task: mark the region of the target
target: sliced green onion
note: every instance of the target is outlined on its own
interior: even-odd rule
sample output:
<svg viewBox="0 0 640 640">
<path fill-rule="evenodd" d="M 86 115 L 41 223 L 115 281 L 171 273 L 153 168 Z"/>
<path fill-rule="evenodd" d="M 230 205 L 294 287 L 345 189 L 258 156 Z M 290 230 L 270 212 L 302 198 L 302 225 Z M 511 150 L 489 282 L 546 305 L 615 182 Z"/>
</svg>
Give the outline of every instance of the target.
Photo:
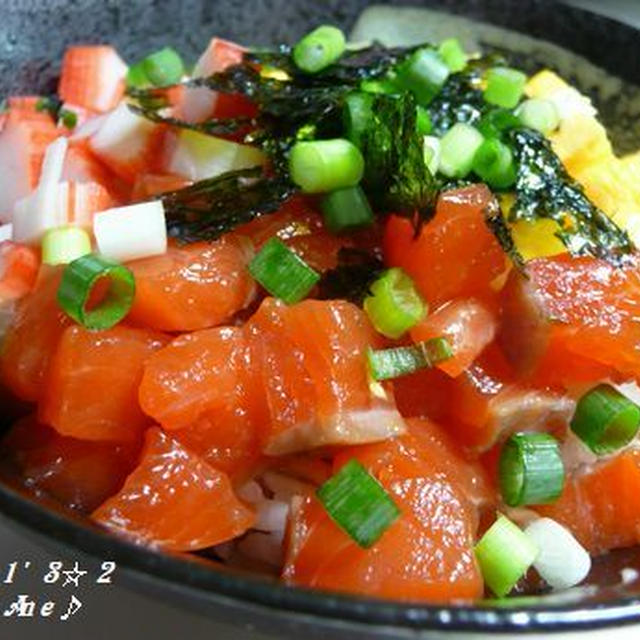
<svg viewBox="0 0 640 640">
<path fill-rule="evenodd" d="M 424 136 L 428 135 L 433 131 L 433 127 L 430 115 L 427 109 L 419 105 L 416 108 L 416 131 L 419 135 Z"/>
<path fill-rule="evenodd" d="M 363 80 L 360 85 L 361 91 L 368 93 L 376 94 L 395 95 L 399 93 L 400 89 L 396 83 L 390 78 L 382 78 L 384 79 Z"/>
<path fill-rule="evenodd" d="M 563 462 L 557 440 L 547 433 L 516 433 L 507 440 L 502 449 L 499 462 L 499 479 L 502 496 L 506 504 L 513 507 L 527 505 L 547 504 L 555 501 L 562 493 L 565 477 Z"/>
<path fill-rule="evenodd" d="M 515 108 L 518 104 L 523 94 L 527 80 L 527 75 L 516 69 L 505 67 L 496 67 L 491 69 L 487 73 L 487 84 L 484 94 L 485 102 L 509 109 Z"/>
<path fill-rule="evenodd" d="M 128 314 L 133 302 L 135 291 L 135 281 L 131 270 L 116 262 L 95 254 L 90 254 L 79 258 L 68 264 L 63 273 L 57 296 L 58 303 L 67 315 L 86 328 L 92 330 L 104 330 L 116 325 Z M 94 286 L 103 279 L 109 280 L 109 287 L 103 299 L 92 309 L 87 308 Z"/>
<path fill-rule="evenodd" d="M 140 63 L 142 71 L 150 83 L 155 86 L 165 86 L 174 84 L 180 81 L 184 73 L 184 65 L 180 56 L 172 47 L 166 47 L 158 51 L 149 55 Z"/>
<path fill-rule="evenodd" d="M 557 129 L 560 124 L 560 118 L 558 110 L 554 103 L 550 100 L 538 99 L 530 99 L 523 102 L 516 111 L 516 115 L 524 126 L 538 131 L 546 135 L 550 134 Z"/>
<path fill-rule="evenodd" d="M 358 147 L 360 147 L 363 133 L 367 130 L 370 125 L 373 113 L 372 109 L 374 97 L 372 94 L 364 92 L 353 92 L 346 96 L 343 111 L 343 122 L 345 134 L 348 140 Z"/>
<path fill-rule="evenodd" d="M 251 262 L 248 267 L 251 274 L 269 293 L 289 304 L 293 304 L 305 298 L 320 278 L 319 274 L 305 263 L 302 259 L 284 244 L 280 239 L 273 237 L 268 240 Z"/>
<path fill-rule="evenodd" d="M 344 52 L 346 43 L 343 32 L 334 26 L 324 25 L 315 29 L 303 37 L 295 46 L 293 50 L 293 58 L 297 67 L 308 73 L 316 73 L 336 62 Z"/>
<path fill-rule="evenodd" d="M 374 214 L 363 190 L 358 185 L 334 191 L 326 195 L 321 202 L 321 208 L 323 212 L 325 225 L 334 234 L 349 232 L 372 224 L 374 220 Z"/>
<path fill-rule="evenodd" d="M 429 48 L 424 48 L 417 51 L 398 69 L 396 81 L 401 87 L 413 93 L 420 104 L 427 105 L 439 92 L 450 74 L 449 68 L 436 51 Z"/>
<path fill-rule="evenodd" d="M 458 39 L 454 38 L 444 40 L 440 45 L 438 51 L 441 57 L 447 65 L 451 72 L 457 73 L 465 69 L 467 65 L 467 56 Z"/>
<path fill-rule="evenodd" d="M 489 528 L 475 547 L 475 553 L 485 582 L 496 596 L 501 597 L 508 595 L 516 584 L 526 573 L 538 556 L 539 550 L 533 541 L 511 521 L 500 513 L 495 523 Z"/>
<path fill-rule="evenodd" d="M 637 435 L 640 423 L 640 407 L 613 387 L 607 384 L 601 384 L 581 397 L 577 404 L 576 410 L 571 423 L 571 429 L 596 455 L 603 455 L 615 452 L 630 443 Z"/>
<path fill-rule="evenodd" d="M 472 126 L 464 123 L 457 123 L 441 138 L 441 155 L 439 169 L 445 176 L 452 178 L 464 178 L 471 172 L 476 151 L 482 144 L 484 139 L 481 133 Z"/>
<path fill-rule="evenodd" d="M 485 114 L 475 126 L 486 138 L 500 138 L 504 132 L 521 126 L 521 121 L 511 110 L 500 108 L 496 108 Z"/>
<path fill-rule="evenodd" d="M 143 88 L 147 87 L 151 84 L 145 73 L 144 67 L 142 62 L 138 62 L 138 63 L 130 66 L 127 73 L 126 80 L 126 86 L 134 88 Z"/>
<path fill-rule="evenodd" d="M 345 139 L 324 140 L 297 142 L 291 150 L 289 162 L 290 173 L 293 181 L 307 193 L 320 193 L 357 185 L 361 180 L 364 170 L 364 160 L 358 148 L 352 143 Z"/>
<path fill-rule="evenodd" d="M 91 253 L 91 240 L 88 233 L 84 230 L 80 228 L 71 226 L 52 228 L 46 232 L 42 241 L 42 262 L 45 264 L 54 265 L 67 264 L 85 255 Z"/>
<path fill-rule="evenodd" d="M 331 478 L 320 487 L 316 493 L 318 498 L 331 518 L 361 547 L 370 548 L 402 513 L 391 497 L 378 481 L 365 469 L 359 461 L 353 459 L 348 462 Z"/>
<path fill-rule="evenodd" d="M 513 155 L 509 147 L 496 138 L 485 140 L 476 151 L 473 161 L 473 171 L 485 182 L 491 187 L 497 189 L 505 189 L 513 185 L 516 180 L 516 168 Z"/>
<path fill-rule="evenodd" d="M 76 127 L 78 118 L 76 113 L 70 110 L 66 109 L 61 109 L 59 115 L 59 119 L 63 126 L 64 126 L 68 129 L 73 129 Z"/>
<path fill-rule="evenodd" d="M 373 325 L 378 332 L 390 338 L 397 339 L 414 326 L 423 318 L 427 310 L 426 305 L 416 288 L 412 279 L 401 268 L 391 268 L 383 273 L 370 287 L 371 294 L 364 299 L 363 307 Z"/>
<path fill-rule="evenodd" d="M 432 367 L 439 363 L 453 357 L 453 352 L 449 343 L 444 337 L 435 338 L 409 346 L 382 350 L 368 349 L 367 354 L 369 369 L 373 379 L 379 381 L 392 379 L 413 373 L 419 370 Z"/>
</svg>

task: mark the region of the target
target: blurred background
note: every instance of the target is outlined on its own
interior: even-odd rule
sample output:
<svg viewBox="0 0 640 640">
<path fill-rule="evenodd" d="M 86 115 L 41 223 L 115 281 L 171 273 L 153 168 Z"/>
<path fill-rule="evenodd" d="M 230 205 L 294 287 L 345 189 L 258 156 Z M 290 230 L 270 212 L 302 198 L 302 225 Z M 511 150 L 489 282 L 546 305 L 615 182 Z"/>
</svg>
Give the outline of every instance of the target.
<svg viewBox="0 0 640 640">
<path fill-rule="evenodd" d="M 56 586 L 43 586 L 41 579 L 51 562 L 62 561 L 65 569 L 71 569 L 77 560 L 81 569 L 89 568 L 82 558 L 67 554 L 52 555 L 31 542 L 0 517 L 0 614 L 21 593 L 44 601 L 50 599 L 58 601 L 61 608 L 66 608 L 73 593 L 82 602 L 82 606 L 73 617 L 64 623 L 57 620 L 60 613 L 49 619 L 16 619 L 0 615 L 0 640 L 147 640 L 161 640 L 177 638 L 188 640 L 268 640 L 266 636 L 260 634 L 249 628 L 229 627 L 176 608 L 169 603 L 140 595 L 121 586 L 117 569 L 113 575 L 113 585 L 88 586 L 87 576 L 80 577 L 78 589 L 71 586 L 63 588 L 60 581 Z M 566 0 L 568 4 L 583 7 L 640 27 L 640 0 Z M 29 570 L 25 570 L 22 578 L 17 571 L 14 585 L 2 584 L 11 563 L 16 561 L 20 563 L 31 562 Z M 603 640 L 636 640 L 640 635 L 638 630 L 606 631 L 602 636 Z M 447 635 L 447 640 L 455 639 Z"/>
</svg>

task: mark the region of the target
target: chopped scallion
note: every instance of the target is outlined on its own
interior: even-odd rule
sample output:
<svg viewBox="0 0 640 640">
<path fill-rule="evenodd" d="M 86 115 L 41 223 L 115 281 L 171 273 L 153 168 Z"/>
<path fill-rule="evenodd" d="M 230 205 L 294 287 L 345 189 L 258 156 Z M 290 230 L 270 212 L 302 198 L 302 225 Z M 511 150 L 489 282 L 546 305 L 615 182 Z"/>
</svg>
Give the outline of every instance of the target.
<svg viewBox="0 0 640 640">
<path fill-rule="evenodd" d="M 360 547 L 367 548 L 373 546 L 400 515 L 401 512 L 391 497 L 382 486 L 355 458 L 348 462 L 331 478 L 317 490 L 317 496 L 329 515 Z"/>
<path fill-rule="evenodd" d="M 387 337 L 397 339 L 421 320 L 427 311 L 426 305 L 417 290 L 411 278 L 401 268 L 390 268 L 370 286 L 370 294 L 364 300 L 363 307 L 376 330 Z"/>
<path fill-rule="evenodd" d="M 129 87 L 139 89 L 146 88 L 151 84 L 145 73 L 142 62 L 137 62 L 139 63 L 130 66 L 126 76 L 126 85 Z"/>
<path fill-rule="evenodd" d="M 67 264 L 85 255 L 91 253 L 91 241 L 87 232 L 81 228 L 70 226 L 50 229 L 45 234 L 42 241 L 42 263 L 52 265 Z"/>
<path fill-rule="evenodd" d="M 476 151 L 473 161 L 473 171 L 485 182 L 491 187 L 497 189 L 505 189 L 513 185 L 516 180 L 516 168 L 513 155 L 509 147 L 496 138 L 485 140 Z"/>
<path fill-rule="evenodd" d="M 607 384 L 601 384 L 581 397 L 577 404 L 576 410 L 571 423 L 571 429 L 595 454 L 602 455 L 612 453 L 622 448 L 631 442 L 638 432 L 640 424 L 640 407 L 613 387 Z"/>
<path fill-rule="evenodd" d="M 539 550 L 532 540 L 512 522 L 504 516 L 499 514 L 497 520 L 485 533 L 474 549 L 485 582 L 494 594 L 499 597 L 503 597 L 509 594 L 518 581 L 522 578 L 538 556 Z"/>
<path fill-rule="evenodd" d="M 349 232 L 372 224 L 374 220 L 374 214 L 363 190 L 358 186 L 336 190 L 326 195 L 321 202 L 321 208 L 323 212 L 325 225 L 334 234 Z"/>
<path fill-rule="evenodd" d="M 547 136 L 557 129 L 560 123 L 560 118 L 558 110 L 554 103 L 550 100 L 538 99 L 530 99 L 523 102 L 516 111 L 516 115 L 520 120 L 523 126 L 536 130 Z"/>
<path fill-rule="evenodd" d="M 491 110 L 482 117 L 475 126 L 482 133 L 485 138 L 501 138 L 502 134 L 508 131 L 521 126 L 521 121 L 511 110 L 500 108 L 496 108 Z"/>
<path fill-rule="evenodd" d="M 166 86 L 179 82 L 184 73 L 184 65 L 180 56 L 172 47 L 166 47 L 158 51 L 149 55 L 140 64 L 145 76 L 152 85 L 157 86 Z"/>
<path fill-rule="evenodd" d="M 472 126 L 464 123 L 457 123 L 441 138 L 441 153 L 439 169 L 446 177 L 462 179 L 466 177 L 472 169 L 476 152 L 482 144 L 484 139 L 481 133 Z"/>
<path fill-rule="evenodd" d="M 297 142 L 291 150 L 289 162 L 290 171 L 293 181 L 307 193 L 320 193 L 357 185 L 361 180 L 364 170 L 364 160 L 358 148 L 347 139 L 338 139 Z"/>
<path fill-rule="evenodd" d="M 446 338 L 441 337 L 432 339 L 410 346 L 381 350 L 375 350 L 369 349 L 367 353 L 368 364 L 371 375 L 377 381 L 392 379 L 413 373 L 419 370 L 432 367 L 439 363 L 448 359 L 454 355 Z"/>
<path fill-rule="evenodd" d="M 135 291 L 135 280 L 131 271 L 118 263 L 95 254 L 88 254 L 73 261 L 65 268 L 57 294 L 58 303 L 69 316 L 89 330 L 102 330 L 110 328 L 122 320 L 128 313 L 133 302 Z M 94 286 L 100 281 L 107 279 L 109 286 L 105 294 L 95 307 L 88 308 Z"/>
<path fill-rule="evenodd" d="M 320 278 L 319 274 L 305 263 L 302 259 L 284 244 L 280 239 L 273 237 L 267 241 L 249 265 L 249 270 L 252 276 L 271 294 L 288 304 L 292 304 L 305 298 Z"/>
<path fill-rule="evenodd" d="M 551 435 L 544 433 L 515 433 L 503 445 L 499 462 L 499 479 L 502 496 L 506 504 L 513 507 L 517 506 L 547 504 L 556 500 L 562 492 L 565 478 L 564 467 L 558 443 Z"/>
<path fill-rule="evenodd" d="M 449 38 L 440 43 L 438 50 L 440 55 L 449 68 L 451 72 L 456 73 L 464 70 L 467 65 L 467 56 L 458 39 L 454 38 Z"/>
<path fill-rule="evenodd" d="M 315 29 L 303 37 L 295 46 L 293 50 L 293 58 L 296 65 L 303 71 L 309 73 L 316 73 L 333 64 L 339 59 L 345 50 L 346 43 L 344 34 L 340 29 L 329 25 L 324 25 Z"/>
<path fill-rule="evenodd" d="M 61 109 L 59 113 L 59 121 L 68 129 L 73 129 L 76 127 L 78 118 L 76 113 L 70 110 L 66 109 Z"/>
<path fill-rule="evenodd" d="M 486 102 L 508 109 L 512 109 L 517 106 L 523 94 L 527 80 L 527 76 L 522 72 L 513 68 L 503 67 L 497 67 L 490 69 L 487 73 L 487 84 L 484 95 Z"/>
<path fill-rule="evenodd" d="M 404 89 L 412 92 L 420 105 L 428 105 L 438 93 L 450 75 L 450 69 L 436 50 L 429 48 L 424 48 L 417 51 L 404 63 L 400 66 L 397 72 L 396 82 Z"/>
</svg>

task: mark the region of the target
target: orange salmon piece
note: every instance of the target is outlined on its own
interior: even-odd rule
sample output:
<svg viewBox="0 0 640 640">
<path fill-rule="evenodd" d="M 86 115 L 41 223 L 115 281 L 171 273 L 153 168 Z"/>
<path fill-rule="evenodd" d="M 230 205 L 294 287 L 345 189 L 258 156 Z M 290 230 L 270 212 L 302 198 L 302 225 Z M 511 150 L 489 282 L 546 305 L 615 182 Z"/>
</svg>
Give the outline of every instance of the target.
<svg viewBox="0 0 640 640">
<path fill-rule="evenodd" d="M 199 243 L 183 246 L 170 246 L 165 254 L 132 262 L 129 266 L 136 277 L 136 295 L 129 319 L 134 322 L 155 329 L 169 331 L 189 331 L 207 328 L 226 323 L 238 312 L 250 304 L 256 292 L 256 286 L 246 267 L 254 254 L 248 239 L 238 236 L 226 236 L 211 243 Z"/>
<path fill-rule="evenodd" d="M 72 320 L 60 308 L 56 298 L 62 272 L 60 268 L 43 267 L 40 273 L 33 291 L 19 302 L 12 323 L 7 332 L 0 355 L 0 367 L 3 381 L 12 392 L 21 399 L 34 402 L 40 399 L 45 390 L 44 381 L 52 355 L 65 328 L 72 324 Z"/>
<path fill-rule="evenodd" d="M 417 238 L 411 220 L 392 215 L 387 221 L 383 244 L 385 260 L 390 267 L 402 267 L 413 279 L 418 289 L 431 306 L 436 307 L 452 299 L 474 296 L 484 297 L 491 292 L 491 282 L 505 270 L 505 256 L 498 242 L 485 223 L 484 211 L 494 203 L 494 197 L 485 185 L 476 185 L 443 193 L 438 200 L 435 217 L 425 224 Z"/>
<path fill-rule="evenodd" d="M 633 546 L 640 543 L 640 450 L 628 450 L 609 460 L 604 460 L 592 470 L 577 476 L 567 482 L 562 495 L 555 503 L 534 507 L 541 515 L 552 518 L 569 528 L 579 541 L 593 554 L 600 554 L 612 549 Z"/>
<path fill-rule="evenodd" d="M 613 372 L 630 377 L 640 377 L 640 353 L 636 347 L 640 342 L 640 324 L 636 321 L 640 314 L 640 272 L 635 261 L 624 268 L 618 268 L 603 261 L 592 258 L 573 258 L 565 254 L 556 257 L 533 260 L 527 265 L 528 283 L 513 273 L 503 295 L 503 305 L 506 310 L 499 338 L 507 354 L 516 367 L 529 371 L 531 376 L 549 383 L 598 380 Z"/>
<path fill-rule="evenodd" d="M 87 514 L 94 510 L 105 500 L 119 491 L 126 477 L 136 465 L 140 446 L 139 442 L 120 444 L 81 441 L 61 436 L 54 430 L 38 422 L 37 417 L 33 414 L 17 422 L 7 434 L 1 444 L 4 456 L 19 474 L 22 482 L 27 486 L 47 494 L 68 508 Z"/>
<path fill-rule="evenodd" d="M 120 492 L 108 500 L 92 513 L 92 519 L 114 533 L 125 537 L 138 544 L 171 551 L 192 551 L 209 547 L 237 537 L 251 528 L 255 520 L 255 514 L 235 496 L 227 475 L 211 466 L 155 426 L 147 431 L 140 463 L 127 478 Z"/>
<path fill-rule="evenodd" d="M 266 420 L 266 407 L 257 382 L 249 346 L 242 329 L 226 327 L 204 330 L 180 336 L 147 360 L 139 392 L 140 404 L 145 413 L 158 422 L 178 440 L 217 468 L 235 477 L 249 471 L 261 456 L 258 425 Z"/>
<path fill-rule="evenodd" d="M 304 497 L 294 510 L 283 578 L 288 583 L 302 586 L 412 602 L 449 602 L 453 600 L 472 600 L 482 596 L 484 586 L 473 553 L 477 512 L 457 479 L 456 469 L 467 462 L 451 457 L 445 463 L 440 459 L 446 450 L 438 448 L 436 454 L 429 454 L 429 448 L 411 433 L 385 442 L 346 449 L 335 460 L 334 471 L 352 458 L 359 460 L 389 493 L 401 511 L 401 515 L 370 549 L 361 548 L 335 524 L 315 497 Z M 423 423 L 423 429 L 438 429 Z"/>
<path fill-rule="evenodd" d="M 440 369 L 452 377 L 457 377 L 465 371 L 493 339 L 495 335 L 497 326 L 496 318 L 488 306 L 475 299 L 466 299 L 452 302 L 442 307 L 433 313 L 426 316 L 423 321 L 410 330 L 410 334 L 413 341 L 418 342 L 444 336 L 448 341 L 453 353 L 452 357 L 435 365 Z"/>
<path fill-rule="evenodd" d="M 46 389 L 41 402 L 39 416 L 44 423 L 50 425 L 63 435 L 85 440 L 129 441 L 137 439 L 149 421 L 140 408 L 137 397 L 145 361 L 166 343 L 165 336 L 149 331 L 120 325 L 105 331 L 89 331 L 79 326 L 68 327 L 63 334 L 51 362 L 46 381 Z"/>
<path fill-rule="evenodd" d="M 377 397 L 371 388 L 365 355 L 368 346 L 379 344 L 379 338 L 363 312 L 356 306 L 344 301 L 324 301 L 308 300 L 290 306 L 268 297 L 247 325 L 256 364 L 261 373 L 261 380 L 272 419 L 265 425 L 263 450 L 270 456 L 307 450 L 325 445 L 350 444 L 377 441 L 404 432 L 404 424 L 392 401 L 386 397 Z"/>
</svg>

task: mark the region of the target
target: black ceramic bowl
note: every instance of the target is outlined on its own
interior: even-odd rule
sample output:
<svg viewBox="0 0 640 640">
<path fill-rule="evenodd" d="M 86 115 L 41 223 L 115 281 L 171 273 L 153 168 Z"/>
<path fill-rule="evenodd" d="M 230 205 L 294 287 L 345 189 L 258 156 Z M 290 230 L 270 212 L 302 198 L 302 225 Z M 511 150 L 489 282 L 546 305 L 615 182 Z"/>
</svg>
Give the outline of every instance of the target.
<svg viewBox="0 0 640 640">
<path fill-rule="evenodd" d="M 285 637 L 299 637 L 303 634 L 327 637 L 407 638 L 419 635 L 419 630 L 466 631 L 480 633 L 503 632 L 549 632 L 590 629 L 640 623 L 640 583 L 620 584 L 620 568 L 640 565 L 640 554 L 632 550 L 598 559 L 587 587 L 559 596 L 509 600 L 503 606 L 489 602 L 472 607 L 413 606 L 284 587 L 272 580 L 213 566 L 196 558 L 156 554 L 115 539 L 82 520 L 43 505 L 0 482 L 0 512 L 50 546 L 61 545 L 97 558 L 116 560 L 138 588 L 195 609 L 219 620 L 247 625 Z M 115 44 L 124 56 L 132 60 L 168 42 L 188 57 L 194 58 L 213 34 L 248 43 L 291 42 L 313 25 L 332 21 L 348 30 L 366 4 L 366 0 L 133 0 L 0 0 L 0 96 L 12 93 L 49 93 L 55 86 L 56 66 L 66 45 L 79 42 L 106 42 Z M 640 33 L 622 24 L 575 9 L 543 0 L 432 0 L 419 3 L 403 0 L 390 4 L 426 6 L 499 25 L 518 33 L 552 42 L 578 54 L 629 83 L 640 84 Z M 606 117 L 618 124 L 616 139 L 620 147 L 638 146 L 640 116 L 620 97 L 626 92 L 614 86 L 596 93 Z M 520 56 L 530 64 L 558 62 L 555 49 L 542 46 Z M 7 424 L 19 407 L 6 401 L 0 412 L 0 419 Z M 572 67 L 576 82 L 582 82 L 580 61 Z"/>
</svg>

